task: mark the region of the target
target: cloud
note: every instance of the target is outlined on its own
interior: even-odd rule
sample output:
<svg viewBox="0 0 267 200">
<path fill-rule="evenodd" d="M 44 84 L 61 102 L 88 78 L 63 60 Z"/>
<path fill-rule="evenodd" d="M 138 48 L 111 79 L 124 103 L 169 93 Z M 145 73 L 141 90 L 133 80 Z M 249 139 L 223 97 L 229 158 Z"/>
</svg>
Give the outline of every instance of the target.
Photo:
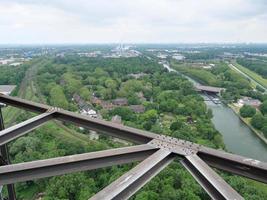
<svg viewBox="0 0 267 200">
<path fill-rule="evenodd" d="M 154 43 L 170 42 L 267 42 L 267 12 L 266 14 L 267 4 L 265 0 L 167 0 L 137 0 L 133 1 L 129 0 L 100 0 L 96 1 L 90 0 L 35 0 L 16 0 L 10 1 L 4 0 L 0 0 L 0 43 L 96 43 L 119 42 L 156 42 Z"/>
</svg>

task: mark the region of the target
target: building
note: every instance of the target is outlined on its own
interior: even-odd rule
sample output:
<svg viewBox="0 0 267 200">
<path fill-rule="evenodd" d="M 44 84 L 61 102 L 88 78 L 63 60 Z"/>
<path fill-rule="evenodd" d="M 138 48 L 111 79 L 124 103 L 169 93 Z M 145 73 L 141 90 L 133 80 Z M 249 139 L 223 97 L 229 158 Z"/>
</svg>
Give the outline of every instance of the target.
<svg viewBox="0 0 267 200">
<path fill-rule="evenodd" d="M 88 111 L 90 108 L 90 107 L 79 95 L 75 94 L 74 93 L 72 100 L 76 102 L 80 109 L 80 110 L 84 110 Z"/>
<path fill-rule="evenodd" d="M 118 98 L 114 100 L 113 99 L 112 103 L 117 106 L 127 106 L 128 104 L 128 100 L 125 98 Z"/>
<path fill-rule="evenodd" d="M 258 99 L 254 99 L 250 97 L 243 97 L 243 98 L 238 100 L 237 105 L 238 107 L 242 107 L 243 105 L 247 105 L 251 106 L 255 108 L 259 108 L 262 103 Z"/>
<path fill-rule="evenodd" d="M 93 118 L 97 118 L 97 112 L 95 110 L 91 109 L 88 111 L 88 115 Z"/>
<path fill-rule="evenodd" d="M 91 99 L 91 103 L 97 105 L 101 105 L 102 104 L 102 100 L 96 97 L 92 97 Z"/>
<path fill-rule="evenodd" d="M 110 102 L 106 101 L 102 101 L 100 105 L 101 105 L 102 108 L 108 110 L 112 110 L 115 106 Z"/>
<path fill-rule="evenodd" d="M 138 113 L 143 113 L 145 111 L 145 107 L 142 105 L 130 105 L 129 107 L 133 112 Z"/>
<path fill-rule="evenodd" d="M 0 85 L 0 93 L 4 94 L 5 95 L 10 95 L 12 91 L 16 88 L 16 85 Z"/>
<path fill-rule="evenodd" d="M 86 115 L 93 118 L 97 118 L 98 116 L 97 117 L 97 112 L 95 110 L 91 109 L 83 109 L 79 112 L 83 115 Z"/>
</svg>

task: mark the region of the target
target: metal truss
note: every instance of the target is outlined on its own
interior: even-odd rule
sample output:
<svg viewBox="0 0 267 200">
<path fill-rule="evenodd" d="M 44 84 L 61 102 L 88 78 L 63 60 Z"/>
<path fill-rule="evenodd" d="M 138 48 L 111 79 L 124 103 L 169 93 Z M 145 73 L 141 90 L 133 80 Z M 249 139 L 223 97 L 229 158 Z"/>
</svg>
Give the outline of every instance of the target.
<svg viewBox="0 0 267 200">
<path fill-rule="evenodd" d="M 7 185 L 12 186 L 13 183 L 24 181 L 53 176 L 74 172 L 96 169 L 114 165 L 122 164 L 140 161 L 140 163 L 91 198 L 91 200 L 126 199 L 130 197 L 176 158 L 177 158 L 209 195 L 213 199 L 244 199 L 240 195 L 223 180 L 211 167 L 259 181 L 267 184 L 267 163 L 203 146 L 191 142 L 128 127 L 97 119 L 91 118 L 50 106 L 32 102 L 25 100 L 0 94 L 0 102 L 12 106 L 35 112 L 40 114 L 30 119 L 16 125 L 0 131 L 0 144 L 1 148 L 6 147 L 7 143 L 35 129 L 50 120 L 54 119 L 75 124 L 82 127 L 88 128 L 97 132 L 129 141 L 137 145 L 127 147 L 60 157 L 16 164 L 3 163 L 0 167 L 0 185 Z M 3 161 L 6 159 L 6 155 L 2 154 Z M 10 195 L 9 199 L 15 199 L 15 196 Z"/>
</svg>

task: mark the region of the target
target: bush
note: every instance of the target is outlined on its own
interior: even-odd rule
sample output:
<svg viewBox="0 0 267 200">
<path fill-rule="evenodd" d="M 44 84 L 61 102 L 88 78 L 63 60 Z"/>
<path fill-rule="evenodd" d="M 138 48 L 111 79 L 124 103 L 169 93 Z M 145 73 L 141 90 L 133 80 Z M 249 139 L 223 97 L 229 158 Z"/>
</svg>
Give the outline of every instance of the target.
<svg viewBox="0 0 267 200">
<path fill-rule="evenodd" d="M 264 122 L 264 118 L 262 114 L 255 114 L 252 118 L 251 123 L 253 127 L 258 129 L 262 129 Z"/>
<path fill-rule="evenodd" d="M 253 107 L 248 105 L 244 105 L 240 110 L 240 115 L 245 118 L 249 117 L 253 117 L 256 113 L 256 109 Z"/>
<path fill-rule="evenodd" d="M 176 121 L 177 122 L 173 122 L 170 126 L 170 130 L 175 131 L 181 128 L 182 124 L 182 122 Z"/>
<path fill-rule="evenodd" d="M 267 125 L 264 125 L 261 130 L 266 138 L 267 138 Z"/>
<path fill-rule="evenodd" d="M 267 112 L 267 101 L 266 100 L 261 104 L 260 109 L 260 110 L 264 116 Z"/>
<path fill-rule="evenodd" d="M 258 85 L 257 84 L 256 89 L 261 92 L 265 92 L 265 89 Z"/>
</svg>

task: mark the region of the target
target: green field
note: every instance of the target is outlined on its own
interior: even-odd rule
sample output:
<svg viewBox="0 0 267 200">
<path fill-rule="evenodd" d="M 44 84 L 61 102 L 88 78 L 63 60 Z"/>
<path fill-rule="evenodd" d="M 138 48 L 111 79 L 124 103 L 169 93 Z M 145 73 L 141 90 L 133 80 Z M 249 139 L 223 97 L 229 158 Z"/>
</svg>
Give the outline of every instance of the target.
<svg viewBox="0 0 267 200">
<path fill-rule="evenodd" d="M 265 79 L 259 75 L 252 71 L 242 66 L 235 62 L 233 62 L 233 65 L 241 71 L 250 77 L 259 84 L 263 86 L 266 90 L 267 88 L 267 79 Z"/>
</svg>

